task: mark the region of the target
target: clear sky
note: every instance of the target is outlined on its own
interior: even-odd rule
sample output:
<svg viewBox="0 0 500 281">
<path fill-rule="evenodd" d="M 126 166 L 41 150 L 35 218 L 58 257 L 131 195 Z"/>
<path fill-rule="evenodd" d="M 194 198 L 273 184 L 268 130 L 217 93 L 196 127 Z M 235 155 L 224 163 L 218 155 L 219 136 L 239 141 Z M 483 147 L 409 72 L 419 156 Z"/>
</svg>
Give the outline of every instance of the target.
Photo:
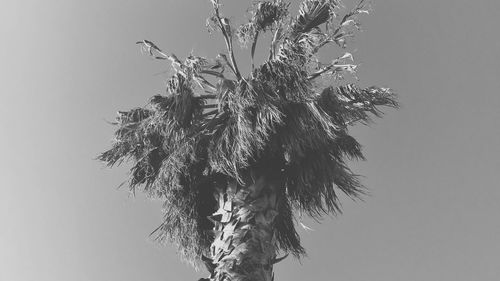
<svg viewBox="0 0 500 281">
<path fill-rule="evenodd" d="M 167 51 L 182 57 L 193 51 L 197 54 L 212 57 L 224 50 L 219 35 L 207 35 L 204 26 L 210 6 L 206 0 L 111 1 L 3 0 L 0 11 L 0 120 L 1 124 L 0 153 L 0 281 L 120 281 L 195 280 L 206 275 L 204 271 L 196 272 L 180 261 L 171 247 L 161 247 L 150 241 L 148 234 L 161 222 L 160 204 L 139 196 L 132 198 L 125 189 L 116 188 L 126 177 L 126 168 L 108 170 L 92 159 L 109 146 L 114 128 L 105 122 L 114 119 L 116 111 L 143 105 L 150 96 L 163 92 L 167 65 L 140 55 L 135 40 L 150 39 Z M 408 281 L 427 280 L 452 281 L 497 280 L 500 275 L 500 191 L 498 181 L 500 169 L 500 36 L 500 3 L 492 0 L 444 0 L 440 1 L 376 0 L 374 13 L 363 18 L 364 31 L 353 44 L 355 58 L 362 63 L 359 73 L 361 86 L 389 86 L 397 90 L 403 107 L 398 112 L 391 110 L 372 127 L 360 127 L 353 131 L 363 145 L 368 161 L 353 164 L 354 171 L 361 174 L 372 195 L 363 202 L 344 201 L 344 215 L 325 219 L 321 224 L 305 221 L 314 231 L 300 231 L 309 256 L 300 262 L 290 258 L 276 266 L 276 280 Z M 242 20 L 248 0 L 228 1 L 225 12 L 235 21 Z"/>
</svg>

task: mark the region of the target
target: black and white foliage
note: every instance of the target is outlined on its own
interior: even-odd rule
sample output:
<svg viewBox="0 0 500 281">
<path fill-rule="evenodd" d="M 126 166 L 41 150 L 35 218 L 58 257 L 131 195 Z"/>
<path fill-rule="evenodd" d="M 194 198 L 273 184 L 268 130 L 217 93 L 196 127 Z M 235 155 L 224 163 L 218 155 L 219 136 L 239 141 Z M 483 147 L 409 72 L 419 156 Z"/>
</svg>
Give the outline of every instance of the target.
<svg viewBox="0 0 500 281">
<path fill-rule="evenodd" d="M 349 126 L 369 123 L 372 117 L 381 115 L 380 107 L 398 107 L 395 96 L 391 89 L 373 86 L 365 88 L 345 81 L 344 77 L 356 74 L 356 65 L 351 54 L 346 51 L 348 41 L 359 28 L 358 16 L 370 12 L 370 4 L 363 0 L 354 9 L 345 11 L 338 0 L 303 0 L 296 16 L 291 15 L 288 3 L 280 0 L 256 2 L 250 12 L 249 21 L 236 28 L 221 13 L 222 5 L 219 0 L 212 0 L 213 12 L 207 24 L 221 32 L 228 51 L 212 59 L 191 55 L 182 60 L 172 54 L 166 54 L 152 42 L 144 40 L 137 43 L 152 57 L 170 62 L 175 73 L 168 82 L 166 94 L 153 96 L 146 107 L 117 113 L 115 138 L 111 148 L 100 155 L 99 159 L 112 166 L 126 160 L 131 162 L 130 187 L 135 191 L 138 187 L 147 194 L 164 202 L 164 222 L 152 233 L 161 241 L 170 241 L 177 244 L 182 255 L 191 261 L 197 261 L 206 255 L 213 237 L 213 223 L 208 218 L 216 209 L 216 202 L 213 196 L 216 188 L 233 180 L 243 183 L 251 167 L 271 165 L 279 172 L 280 192 L 284 197 L 275 223 L 277 249 L 299 256 L 305 253 L 295 229 L 293 214 L 297 211 L 316 217 L 340 211 L 338 192 L 343 192 L 354 199 L 363 193 L 363 187 L 346 163 L 347 159 L 363 159 L 360 144 L 349 133 Z M 252 71 L 246 75 L 240 72 L 233 50 L 236 39 L 244 46 L 249 46 L 252 60 Z M 254 56 L 259 36 L 267 32 L 271 34 L 268 59 L 254 67 Z M 322 62 L 317 56 L 318 51 L 326 47 L 340 48 L 344 54 L 328 63 Z"/>
</svg>

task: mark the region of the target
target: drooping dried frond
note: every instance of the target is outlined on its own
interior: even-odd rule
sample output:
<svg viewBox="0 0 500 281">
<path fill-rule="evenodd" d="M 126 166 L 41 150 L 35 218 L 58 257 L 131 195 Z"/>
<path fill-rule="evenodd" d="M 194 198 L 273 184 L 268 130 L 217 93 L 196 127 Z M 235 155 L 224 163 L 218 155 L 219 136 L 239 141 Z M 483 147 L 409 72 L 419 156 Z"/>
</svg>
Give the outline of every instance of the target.
<svg viewBox="0 0 500 281">
<path fill-rule="evenodd" d="M 219 123 L 218 127 L 213 131 L 212 140 L 209 150 L 209 159 L 211 166 L 214 170 L 222 172 L 236 179 L 240 179 L 239 171 L 247 168 L 252 161 L 256 159 L 266 146 L 270 135 L 275 129 L 276 125 L 281 123 L 282 114 L 279 110 L 276 104 L 275 97 L 267 95 L 267 92 L 261 90 L 257 81 L 251 80 L 248 82 L 242 81 L 239 85 L 235 85 L 228 81 L 225 81 L 228 86 L 221 88 L 223 93 L 219 100 L 219 105 L 227 114 Z"/>
<path fill-rule="evenodd" d="M 263 92 L 259 95 L 265 95 L 277 98 L 279 102 L 307 102 L 312 100 L 312 85 L 308 79 L 308 74 L 302 66 L 298 65 L 294 62 L 284 62 L 280 60 L 268 61 L 252 73 L 252 80 L 256 92 Z"/>
<path fill-rule="evenodd" d="M 177 64 L 176 72 L 167 83 L 167 95 L 157 95 L 152 97 L 147 107 L 135 109 L 128 112 L 120 112 L 116 122 L 117 128 L 112 148 L 100 155 L 99 159 L 111 166 L 128 159 L 133 163 L 130 178 L 130 186 L 133 191 L 141 185 L 148 195 L 165 201 L 165 221 L 155 233 L 159 240 L 176 241 L 181 253 L 189 260 L 193 261 L 205 248 L 210 235 L 210 227 L 204 219 L 212 210 L 210 198 L 211 189 L 202 190 L 199 186 L 211 185 L 212 174 L 206 173 L 207 150 L 207 138 L 200 133 L 205 127 L 207 115 L 204 115 L 206 99 L 195 96 L 194 92 L 200 80 L 200 73 L 209 70 L 218 73 L 205 59 L 190 56 L 183 64 L 178 59 L 174 60 Z M 192 233 L 192 235 L 179 237 L 179 233 Z"/>
<path fill-rule="evenodd" d="M 212 232 L 213 224 L 208 218 L 207 214 L 211 214 L 216 208 L 216 202 L 213 196 L 213 184 L 224 185 L 223 177 L 216 174 L 208 176 L 203 176 L 201 171 L 197 170 L 204 167 L 199 163 L 192 169 L 190 174 L 182 177 L 181 183 L 184 188 L 167 193 L 164 200 L 163 209 L 164 218 L 162 223 L 152 234 L 156 240 L 162 243 L 168 242 L 176 245 L 178 250 L 182 257 L 191 262 L 193 262 L 202 255 L 208 255 L 207 250 L 212 242 L 213 234 Z"/>
<path fill-rule="evenodd" d="M 277 141 L 283 149 L 283 155 L 286 161 L 283 174 L 287 191 L 291 201 L 296 207 L 314 216 L 319 216 L 324 212 L 328 213 L 340 211 L 335 190 L 337 188 L 351 196 L 356 197 L 361 190 L 361 186 L 354 175 L 350 172 L 345 163 L 345 157 L 352 158 L 362 158 L 359 144 L 349 136 L 341 125 L 336 123 L 328 114 L 313 103 L 306 104 L 298 103 L 291 103 L 285 107 L 286 113 L 283 125 L 278 128 Z"/>
<path fill-rule="evenodd" d="M 300 242 L 300 238 L 295 228 L 295 223 L 294 219 L 293 210 L 288 197 L 286 194 L 282 194 L 280 197 L 282 201 L 279 202 L 279 207 L 278 214 L 276 218 L 276 226 L 275 224 L 277 235 L 278 249 L 286 253 L 292 253 L 296 257 L 300 257 L 305 254 L 305 250 L 302 246 Z M 285 192 L 284 188 L 281 192 Z"/>
<path fill-rule="evenodd" d="M 335 213 L 340 211 L 340 204 L 335 190 L 338 189 L 352 197 L 356 197 L 363 193 L 363 189 L 356 176 L 348 168 L 342 159 L 339 151 L 335 149 L 338 146 L 333 143 L 325 143 L 322 147 L 310 148 L 304 149 L 304 154 L 291 155 L 286 171 L 286 186 L 292 201 L 299 209 L 314 217 L 319 217 L 326 213 Z"/>
<path fill-rule="evenodd" d="M 171 163 L 175 163 L 176 169 L 180 169 L 180 158 L 186 155 L 179 156 L 178 150 L 181 145 L 192 147 L 185 137 L 190 133 L 187 129 L 192 123 L 194 118 L 199 118 L 202 110 L 202 100 L 195 98 L 189 88 L 183 88 L 181 83 L 177 94 L 168 96 L 154 96 L 151 100 L 149 108 L 137 109 L 127 112 L 120 112 L 117 121 L 118 128 L 115 134 L 115 141 L 112 148 L 100 155 L 99 159 L 111 166 L 123 160 L 131 159 L 135 164 L 131 170 L 130 186 L 133 188 L 144 183 L 147 190 L 153 188 L 158 179 L 157 177 L 166 159 L 172 159 Z"/>
</svg>

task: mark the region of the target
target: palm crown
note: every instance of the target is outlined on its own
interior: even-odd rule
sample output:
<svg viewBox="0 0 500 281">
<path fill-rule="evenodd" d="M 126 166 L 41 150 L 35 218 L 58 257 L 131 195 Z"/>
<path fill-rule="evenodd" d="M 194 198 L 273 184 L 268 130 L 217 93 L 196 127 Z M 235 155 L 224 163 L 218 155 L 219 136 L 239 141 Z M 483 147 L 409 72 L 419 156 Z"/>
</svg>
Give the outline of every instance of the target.
<svg viewBox="0 0 500 281">
<path fill-rule="evenodd" d="M 358 28 L 357 16 L 368 12 L 368 4 L 363 0 L 353 9 L 339 17 L 340 3 L 336 0 L 304 0 L 297 16 L 290 16 L 287 3 L 280 0 L 258 2 L 254 5 L 248 22 L 235 29 L 231 27 L 229 21 L 220 14 L 221 5 L 218 0 L 211 0 L 214 8 L 212 16 L 208 20 L 209 26 L 220 29 L 227 47 L 227 54 L 220 54 L 214 60 L 191 55 L 182 61 L 174 55 L 168 55 L 149 40 L 138 42 L 148 53 L 158 59 L 171 61 L 175 73 L 168 82 L 166 94 L 152 97 L 146 107 L 118 113 L 115 139 L 111 148 L 100 155 L 99 159 L 112 166 L 126 160 L 132 161 L 130 186 L 134 191 L 138 186 L 149 195 L 164 201 L 164 222 L 153 232 L 158 239 L 176 243 L 181 253 L 190 260 L 195 260 L 207 252 L 213 237 L 213 221 L 208 217 L 217 209 L 213 191 L 231 181 L 245 182 L 254 169 L 272 171 L 280 185 L 279 191 L 283 196 L 275 223 L 277 249 L 299 255 L 304 252 L 294 226 L 293 211 L 297 210 L 314 217 L 339 211 L 338 190 L 354 198 L 363 193 L 363 187 L 345 163 L 347 159 L 363 159 L 360 145 L 348 132 L 348 126 L 369 122 L 371 116 L 380 116 L 379 106 L 398 107 L 393 93 L 389 88 L 372 87 L 364 88 L 345 82 L 344 75 L 353 75 L 356 68 L 351 54 L 346 52 L 329 63 L 321 63 L 316 54 L 322 47 L 333 45 L 345 50 L 345 44 Z M 252 72 L 245 76 L 240 73 L 233 52 L 233 41 L 236 37 L 242 45 L 249 45 L 252 61 Z M 272 37 L 268 59 L 254 68 L 253 60 L 258 36 L 269 31 Z"/>
</svg>

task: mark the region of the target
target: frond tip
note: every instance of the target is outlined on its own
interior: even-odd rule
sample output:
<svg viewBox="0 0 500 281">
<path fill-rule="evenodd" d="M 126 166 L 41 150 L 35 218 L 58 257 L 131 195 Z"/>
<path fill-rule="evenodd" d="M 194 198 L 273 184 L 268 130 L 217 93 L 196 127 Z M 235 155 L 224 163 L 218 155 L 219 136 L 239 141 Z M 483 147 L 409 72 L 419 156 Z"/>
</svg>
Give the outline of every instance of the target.
<svg viewBox="0 0 500 281">
<path fill-rule="evenodd" d="M 337 0 L 306 0 L 301 3 L 299 14 L 292 25 L 292 38 L 296 38 L 302 33 L 307 33 L 320 25 L 325 23 L 335 16 L 334 12 L 341 3 Z"/>
<path fill-rule="evenodd" d="M 370 114 L 380 118 L 383 112 L 378 108 L 382 106 L 396 108 L 400 107 L 395 94 L 390 88 L 382 88 L 374 86 L 362 89 L 353 84 L 348 84 L 343 86 L 325 88 L 322 92 L 317 102 L 319 106 L 333 118 L 337 122 L 343 125 L 352 125 L 358 122 L 365 124 L 371 122 L 371 118 Z"/>
<path fill-rule="evenodd" d="M 250 12 L 251 16 L 249 22 L 240 26 L 237 31 L 237 36 L 243 46 L 245 46 L 252 41 L 254 41 L 258 33 L 265 32 L 272 28 L 277 26 L 288 14 L 288 8 L 290 4 L 279 0 L 273 1 L 261 1 L 254 4 Z"/>
</svg>

